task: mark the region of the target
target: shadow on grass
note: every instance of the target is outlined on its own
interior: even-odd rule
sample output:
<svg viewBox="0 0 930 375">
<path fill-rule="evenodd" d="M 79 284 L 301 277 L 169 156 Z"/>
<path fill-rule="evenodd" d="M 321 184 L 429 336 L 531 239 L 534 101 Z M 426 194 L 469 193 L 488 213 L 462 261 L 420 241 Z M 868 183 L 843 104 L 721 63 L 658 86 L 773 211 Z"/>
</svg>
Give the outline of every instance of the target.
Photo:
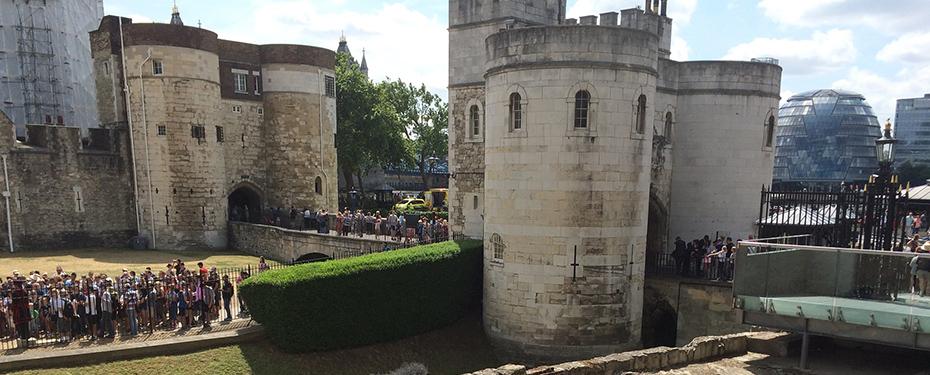
<svg viewBox="0 0 930 375">
<path fill-rule="evenodd" d="M 266 341 L 240 345 L 241 351 L 253 374 L 280 374 L 284 373 L 362 375 L 389 373 L 406 363 L 417 362 L 424 364 L 428 368 L 431 375 L 460 374 L 498 366 L 503 364 L 493 353 L 492 348 L 483 331 L 480 311 L 476 311 L 449 327 L 397 341 L 350 349 L 320 352 L 302 353 L 286 353 Z"/>
</svg>

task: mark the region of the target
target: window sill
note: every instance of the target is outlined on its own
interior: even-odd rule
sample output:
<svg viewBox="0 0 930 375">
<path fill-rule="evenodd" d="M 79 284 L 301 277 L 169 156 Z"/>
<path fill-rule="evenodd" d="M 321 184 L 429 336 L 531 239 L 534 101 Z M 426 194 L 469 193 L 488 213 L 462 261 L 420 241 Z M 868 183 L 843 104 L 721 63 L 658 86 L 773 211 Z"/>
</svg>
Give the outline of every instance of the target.
<svg viewBox="0 0 930 375">
<path fill-rule="evenodd" d="M 522 129 L 508 131 L 505 135 L 505 138 L 526 138 L 527 136 L 527 132 L 526 130 L 521 128 Z"/>
<path fill-rule="evenodd" d="M 489 262 L 490 266 L 494 267 L 498 267 L 503 268 L 504 266 L 504 264 L 503 260 L 499 259 L 491 259 Z"/>
<path fill-rule="evenodd" d="M 631 139 L 640 140 L 645 140 L 647 139 L 647 135 L 643 133 L 632 132 L 630 136 Z"/>
</svg>

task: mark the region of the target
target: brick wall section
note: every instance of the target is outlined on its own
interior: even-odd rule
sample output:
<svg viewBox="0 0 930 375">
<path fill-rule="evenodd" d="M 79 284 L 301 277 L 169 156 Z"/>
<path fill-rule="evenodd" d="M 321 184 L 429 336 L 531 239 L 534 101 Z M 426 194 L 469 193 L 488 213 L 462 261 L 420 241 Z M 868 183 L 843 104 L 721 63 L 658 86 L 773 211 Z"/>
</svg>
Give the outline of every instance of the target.
<svg viewBox="0 0 930 375">
<path fill-rule="evenodd" d="M 747 331 L 750 327 L 742 324 L 733 308 L 732 286 L 727 284 L 698 280 L 686 280 L 669 277 L 648 277 L 645 282 L 643 302 L 643 338 L 652 333 L 657 322 L 653 322 L 650 318 L 659 316 L 656 311 L 664 302 L 673 309 L 677 319 L 677 345 L 684 345 L 697 337 L 713 335 L 738 333 Z"/>
<path fill-rule="evenodd" d="M 538 367 L 529 369 L 521 365 L 507 365 L 494 369 L 486 369 L 472 373 L 468 375 L 612 375 L 627 371 L 637 372 L 656 371 L 705 361 L 711 359 L 746 354 L 749 340 L 760 333 L 742 333 L 730 335 L 702 337 L 696 338 L 685 346 L 672 348 L 663 347 L 613 354 L 588 360 L 569 362 L 556 365 Z"/>
<path fill-rule="evenodd" d="M 29 125 L 29 134 L 42 138 L 46 147 L 36 147 L 13 143 L 13 137 L 4 137 L 1 147 L 9 155 L 7 167 L 12 195 L 10 201 L 14 248 L 17 252 L 38 249 L 89 247 L 111 247 L 126 246 L 131 236 L 135 234 L 136 221 L 132 203 L 131 166 L 127 161 L 129 146 L 125 128 L 105 131 L 112 132 L 108 141 L 94 150 L 83 150 L 80 129 L 53 126 Z M 9 251 L 5 212 L 0 214 L 1 248 Z M 5 115 L 0 114 L 0 128 L 11 129 L 13 125 Z M 0 186 L 5 191 L 5 181 L 0 181 Z"/>
<path fill-rule="evenodd" d="M 281 262 L 293 261 L 303 255 L 311 253 L 321 253 L 331 257 L 335 254 L 343 254 L 363 252 L 379 251 L 383 241 L 379 241 L 347 236 L 342 237 L 308 231 L 291 230 L 278 227 L 237 222 L 229 222 L 230 248 L 239 251 Z M 387 241 L 392 244 L 395 242 Z"/>
</svg>

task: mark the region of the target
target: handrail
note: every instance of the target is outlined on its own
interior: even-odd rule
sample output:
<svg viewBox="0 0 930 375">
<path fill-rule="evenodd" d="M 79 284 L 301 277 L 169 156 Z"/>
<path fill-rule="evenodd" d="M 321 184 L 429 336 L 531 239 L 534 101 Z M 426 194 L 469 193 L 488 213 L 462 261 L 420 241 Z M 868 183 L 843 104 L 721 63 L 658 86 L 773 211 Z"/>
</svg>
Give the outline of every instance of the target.
<svg viewBox="0 0 930 375">
<path fill-rule="evenodd" d="M 857 249 L 833 247 L 828 247 L 805 245 L 777 244 L 743 240 L 737 244 L 741 247 L 746 247 L 750 246 L 788 249 L 792 249 L 825 252 L 838 252 L 854 254 L 869 255 L 884 255 L 904 257 L 908 257 L 919 256 L 923 258 L 930 258 L 930 253 L 901 252 L 897 251 Z M 748 255 L 756 255 L 757 253 Z"/>
</svg>

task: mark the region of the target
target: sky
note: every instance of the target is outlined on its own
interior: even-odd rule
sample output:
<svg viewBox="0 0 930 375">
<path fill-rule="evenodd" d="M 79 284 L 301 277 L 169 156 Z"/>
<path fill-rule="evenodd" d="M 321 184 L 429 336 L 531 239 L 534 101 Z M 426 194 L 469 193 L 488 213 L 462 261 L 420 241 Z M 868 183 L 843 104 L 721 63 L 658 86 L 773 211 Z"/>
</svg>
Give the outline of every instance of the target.
<svg viewBox="0 0 930 375">
<path fill-rule="evenodd" d="M 669 15 L 673 20 L 672 58 L 679 61 L 698 60 L 748 60 L 755 57 L 772 57 L 778 59 L 783 69 L 782 86 L 782 103 L 792 95 L 807 91 L 828 88 L 848 90 L 862 94 L 875 110 L 880 122 L 893 118 L 896 99 L 920 97 L 930 92 L 930 0 L 668 0 Z M 364 48 L 372 80 L 399 79 L 417 84 L 424 83 L 433 92 L 447 98 L 448 70 L 448 2 L 444 0 L 406 0 L 400 1 L 350 0 L 176 0 L 185 25 L 208 28 L 224 39 L 260 44 L 283 43 L 307 44 L 335 50 L 343 32 L 354 56 L 360 60 Z M 131 17 L 136 22 L 169 22 L 172 0 L 104 0 L 105 13 Z M 642 6 L 642 0 L 568 0 L 567 16 L 573 18 Z"/>
</svg>

